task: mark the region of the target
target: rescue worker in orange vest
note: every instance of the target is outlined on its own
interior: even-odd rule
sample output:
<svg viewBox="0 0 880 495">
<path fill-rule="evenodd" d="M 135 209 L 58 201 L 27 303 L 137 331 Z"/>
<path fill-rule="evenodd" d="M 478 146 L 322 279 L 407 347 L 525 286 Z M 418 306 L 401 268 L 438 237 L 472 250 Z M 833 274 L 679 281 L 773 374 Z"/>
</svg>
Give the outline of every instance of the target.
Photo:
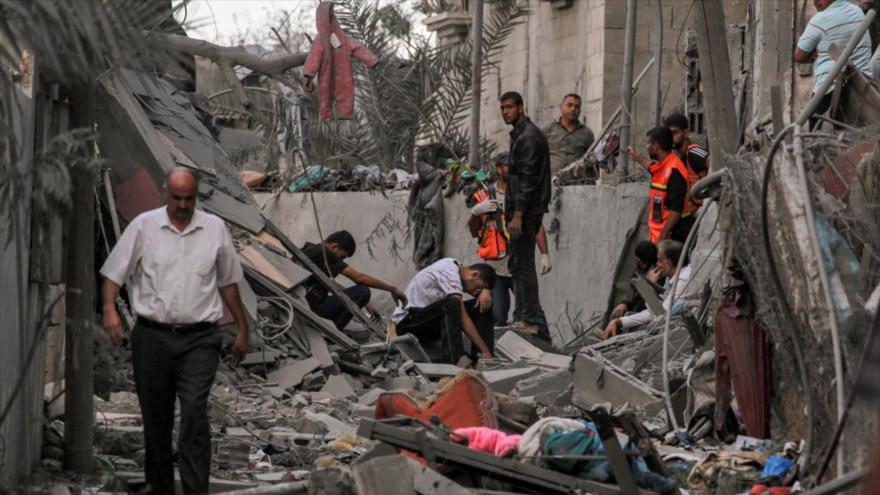
<svg viewBox="0 0 880 495">
<path fill-rule="evenodd" d="M 672 133 L 674 150 L 685 166 L 687 173 L 687 179 L 689 191 L 696 182 L 707 175 L 709 170 L 709 152 L 698 144 L 691 142 L 689 138 L 689 122 L 686 116 L 680 113 L 676 113 L 667 117 L 663 123 Z M 688 222 L 692 224 L 695 220 L 695 213 L 703 202 L 688 195 L 688 200 L 692 214 L 680 220 Z"/>
<path fill-rule="evenodd" d="M 633 160 L 641 164 L 651 175 L 649 198 L 648 224 L 651 242 L 657 243 L 665 239 L 673 239 L 683 243 L 690 230 L 690 222 L 679 222 L 684 217 L 692 216 L 693 206 L 688 204 L 687 197 L 688 193 L 687 174 L 685 166 L 673 151 L 673 140 L 671 131 L 665 125 L 647 131 L 647 150 L 650 158 L 643 156 L 630 145 L 627 150 Z"/>
</svg>

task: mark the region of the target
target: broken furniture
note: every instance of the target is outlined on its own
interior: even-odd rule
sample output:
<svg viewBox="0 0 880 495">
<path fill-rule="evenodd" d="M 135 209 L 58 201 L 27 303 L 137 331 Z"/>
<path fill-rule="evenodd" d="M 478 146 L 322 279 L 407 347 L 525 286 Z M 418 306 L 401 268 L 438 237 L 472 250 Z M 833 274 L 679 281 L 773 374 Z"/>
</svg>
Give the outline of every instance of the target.
<svg viewBox="0 0 880 495">
<path fill-rule="evenodd" d="M 596 482 L 567 475 L 559 472 L 474 450 L 439 437 L 437 428 L 410 418 L 399 418 L 380 421 L 363 419 L 357 432 L 359 436 L 386 443 L 396 447 L 415 452 L 426 459 L 429 465 L 438 464 L 459 467 L 466 470 L 476 471 L 488 476 L 530 488 L 542 493 L 554 493 L 567 494 L 575 492 L 584 492 L 600 494 L 616 494 L 625 493 L 620 487 Z"/>
</svg>

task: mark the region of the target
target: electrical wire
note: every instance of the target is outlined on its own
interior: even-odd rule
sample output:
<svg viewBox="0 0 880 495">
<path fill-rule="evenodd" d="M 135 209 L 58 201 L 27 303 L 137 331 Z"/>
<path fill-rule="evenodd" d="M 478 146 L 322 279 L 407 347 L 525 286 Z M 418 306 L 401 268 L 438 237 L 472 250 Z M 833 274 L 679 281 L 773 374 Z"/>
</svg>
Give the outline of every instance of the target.
<svg viewBox="0 0 880 495">
<path fill-rule="evenodd" d="M 675 274 L 670 288 L 669 301 L 666 311 L 663 339 L 663 345 L 662 374 L 664 393 L 664 398 L 668 416 L 672 424 L 674 430 L 678 430 L 680 426 L 675 416 L 673 407 L 671 401 L 671 395 L 669 387 L 668 370 L 669 331 L 672 313 L 675 301 L 676 290 L 686 255 L 701 222 L 713 201 L 710 197 L 702 206 L 683 246 L 681 254 L 678 261 Z"/>
<path fill-rule="evenodd" d="M 807 230 L 818 268 L 820 283 L 828 313 L 828 320 L 831 332 L 835 381 L 836 401 L 838 422 L 845 415 L 845 397 L 842 354 L 836 308 L 831 291 L 831 286 L 816 228 L 815 216 L 807 180 L 807 172 L 803 157 L 803 145 L 801 133 L 802 129 L 799 125 L 794 131 L 793 153 L 799 176 L 799 186 L 804 199 L 804 208 L 806 216 Z M 838 460 L 838 475 L 844 475 L 843 455 L 839 455 Z"/>
<path fill-rule="evenodd" d="M 269 342 L 276 340 L 286 333 L 293 325 L 295 321 L 295 312 L 292 304 L 286 298 L 275 296 L 257 296 L 257 302 L 264 301 L 275 306 L 281 311 L 287 313 L 287 318 L 285 322 L 281 324 L 273 322 L 271 318 L 263 316 L 258 314 L 257 323 L 255 331 L 264 341 Z M 270 330 L 273 332 L 267 334 L 265 330 Z"/>
<path fill-rule="evenodd" d="M 769 185 L 776 153 L 786 135 L 795 129 L 796 124 L 788 124 L 774 140 L 769 151 L 762 180 L 760 205 L 762 241 L 767 258 L 770 275 L 782 310 L 790 325 L 784 323 L 780 325 L 785 330 L 792 345 L 800 379 L 802 392 L 804 392 L 807 417 L 807 427 L 801 467 L 804 472 L 808 470 L 813 439 L 814 416 L 813 405 L 813 390 L 808 380 L 803 351 L 794 328 L 796 321 L 785 296 L 786 292 L 782 285 L 770 239 L 768 212 Z"/>
</svg>

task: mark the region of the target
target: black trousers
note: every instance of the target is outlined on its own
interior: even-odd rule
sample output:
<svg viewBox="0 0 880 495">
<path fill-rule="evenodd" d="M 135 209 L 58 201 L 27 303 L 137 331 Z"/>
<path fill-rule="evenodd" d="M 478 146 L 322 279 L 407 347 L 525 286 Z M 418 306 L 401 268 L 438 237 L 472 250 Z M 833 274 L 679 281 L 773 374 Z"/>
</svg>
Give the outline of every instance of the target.
<svg viewBox="0 0 880 495">
<path fill-rule="evenodd" d="M 523 217 L 522 226 L 522 234 L 516 239 L 511 239 L 509 247 L 509 268 L 511 273 L 515 298 L 514 321 L 522 321 L 532 324 L 539 325 L 543 322 L 540 316 L 542 312 L 539 295 L 539 291 L 535 259 L 536 242 L 535 237 L 542 223 L 543 215 Z"/>
<path fill-rule="evenodd" d="M 131 338 L 134 378 L 142 414 L 146 449 L 145 476 L 151 494 L 174 494 L 174 459 L 172 447 L 172 437 L 176 397 L 180 402 L 180 428 L 177 444 L 177 461 L 184 492 L 198 494 L 208 493 L 211 461 L 211 441 L 207 407 L 208 399 L 218 366 L 222 344 L 222 333 L 215 327 L 187 334 L 181 334 L 135 325 Z"/>
<path fill-rule="evenodd" d="M 471 345 L 469 353 L 465 353 L 463 342 L 463 329 L 461 323 L 461 304 L 459 298 L 455 296 L 449 296 L 423 308 L 411 308 L 406 317 L 395 326 L 399 335 L 410 333 L 414 335 L 427 347 L 439 341 L 442 349 L 440 359 L 444 362 L 456 364 L 462 356 L 469 355 L 473 361 L 479 356 L 479 350 L 475 345 Z M 476 327 L 478 332 L 490 351 L 494 353 L 494 325 L 491 311 L 480 312 L 476 305 L 476 299 L 464 302 L 465 310 Z"/>
<path fill-rule="evenodd" d="M 345 306 L 337 295 L 329 294 L 320 302 L 310 307 L 320 317 L 332 320 L 339 331 L 344 329 L 354 316 Z M 348 296 L 359 308 L 363 308 L 369 303 L 371 296 L 371 292 L 369 287 L 362 285 L 354 285 L 343 290 Z"/>
</svg>

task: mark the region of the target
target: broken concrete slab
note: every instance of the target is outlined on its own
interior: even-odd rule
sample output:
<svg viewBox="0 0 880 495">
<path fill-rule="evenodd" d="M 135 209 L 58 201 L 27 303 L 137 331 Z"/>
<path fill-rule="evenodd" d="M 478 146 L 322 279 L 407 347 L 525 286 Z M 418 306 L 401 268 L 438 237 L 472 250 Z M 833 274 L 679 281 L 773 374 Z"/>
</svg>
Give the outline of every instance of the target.
<svg viewBox="0 0 880 495">
<path fill-rule="evenodd" d="M 581 352 L 576 355 L 574 365 L 572 402 L 580 408 L 590 410 L 595 404 L 606 403 L 611 403 L 614 408 L 627 404 L 644 411 L 645 415 L 653 417 L 664 410 L 662 394 L 616 366 L 598 354 Z"/>
<path fill-rule="evenodd" d="M 461 372 L 462 368 L 452 364 L 436 363 L 422 363 L 416 362 L 414 364 L 418 371 L 429 378 L 440 378 L 454 376 Z"/>
<path fill-rule="evenodd" d="M 342 375 L 332 375 L 327 380 L 323 387 L 321 388 L 320 392 L 329 394 L 333 397 L 342 398 L 353 397 L 357 394 L 354 389 Z"/>
<path fill-rule="evenodd" d="M 416 362 L 429 363 L 430 359 L 422 347 L 417 337 L 411 334 L 405 334 L 393 338 L 390 342 L 396 349 L 408 359 Z"/>
<path fill-rule="evenodd" d="M 247 353 L 239 364 L 240 366 L 248 366 L 266 363 L 271 364 L 284 354 L 282 352 L 271 348 L 266 348 L 264 352 L 263 350 Z"/>
<path fill-rule="evenodd" d="M 529 361 L 530 364 L 544 368 L 555 369 L 568 369 L 572 361 L 572 356 L 547 352 L 543 352 L 538 358 Z"/>
<path fill-rule="evenodd" d="M 415 385 L 412 378 L 408 376 L 399 376 L 378 383 L 373 387 L 380 388 L 387 391 L 402 390 L 412 389 Z"/>
<path fill-rule="evenodd" d="M 372 388 L 364 394 L 358 397 L 357 401 L 359 405 L 368 406 L 373 406 L 381 395 L 387 392 L 380 388 Z"/>
<path fill-rule="evenodd" d="M 555 371 L 542 373 L 522 380 L 517 383 L 511 395 L 524 398 L 531 398 L 536 402 L 542 405 L 547 406 L 556 404 L 557 400 L 566 390 L 572 382 L 572 374 L 567 368 Z"/>
<path fill-rule="evenodd" d="M 491 389 L 496 393 L 509 394 L 510 392 L 519 381 L 540 373 L 538 368 L 530 366 L 525 367 L 487 371 L 481 374 L 489 384 Z"/>
<path fill-rule="evenodd" d="M 353 473 L 359 494 L 384 494 L 417 495 L 413 483 L 413 474 L 411 469 L 403 456 L 399 455 L 389 455 L 391 456 L 378 457 L 367 462 L 361 463 L 354 466 Z"/>
<path fill-rule="evenodd" d="M 512 361 L 539 359 L 543 351 L 530 343 L 518 333 L 513 331 L 508 331 L 496 341 L 495 346 L 496 353 Z"/>
<path fill-rule="evenodd" d="M 440 495 L 469 495 L 475 493 L 461 486 L 430 468 L 402 455 L 397 454 L 378 457 L 354 465 L 354 477 L 359 493 L 364 494 Z"/>
<path fill-rule="evenodd" d="M 311 421 L 319 423 L 325 427 L 327 431 L 327 438 L 335 438 L 343 434 L 355 435 L 356 427 L 348 424 L 326 413 L 315 412 L 304 410 L 305 418 Z"/>
<path fill-rule="evenodd" d="M 302 383 L 304 377 L 321 366 L 321 363 L 316 359 L 311 357 L 300 361 L 292 365 L 284 367 L 273 372 L 268 375 L 267 380 L 276 384 L 280 387 L 285 389 L 298 386 Z"/>
<path fill-rule="evenodd" d="M 474 493 L 472 490 L 465 488 L 434 470 L 421 464 L 412 458 L 404 457 L 412 473 L 413 478 L 413 486 L 416 492 L 421 495 L 471 495 Z"/>
</svg>

